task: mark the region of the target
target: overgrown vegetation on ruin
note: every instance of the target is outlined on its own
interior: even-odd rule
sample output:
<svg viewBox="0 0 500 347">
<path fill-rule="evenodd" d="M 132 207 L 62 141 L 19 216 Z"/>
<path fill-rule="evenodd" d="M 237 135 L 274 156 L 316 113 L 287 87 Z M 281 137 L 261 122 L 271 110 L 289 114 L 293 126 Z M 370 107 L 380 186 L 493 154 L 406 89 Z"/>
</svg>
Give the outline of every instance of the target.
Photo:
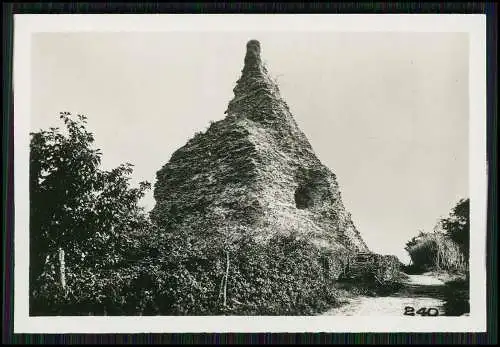
<svg viewBox="0 0 500 347">
<path fill-rule="evenodd" d="M 101 152 L 93 147 L 94 137 L 86 128 L 86 118 L 82 116 L 75 117 L 63 112 L 61 118 L 65 125 L 64 129 L 54 128 L 33 133 L 31 138 L 30 177 L 31 207 L 30 222 L 30 315 L 198 315 L 211 314 L 256 315 L 308 315 L 330 308 L 339 302 L 338 279 L 352 275 L 352 253 L 319 248 L 298 234 L 276 235 L 266 242 L 259 242 L 238 228 L 226 233 L 215 232 L 218 221 L 214 219 L 213 230 L 207 227 L 202 236 L 194 223 L 167 229 L 156 226 L 137 202 L 150 186 L 146 181 L 134 189 L 129 182 L 132 166 L 127 163 L 107 172 L 100 168 Z M 394 262 L 382 257 L 375 267 L 363 273 L 364 283 L 384 282 L 393 284 Z"/>
</svg>

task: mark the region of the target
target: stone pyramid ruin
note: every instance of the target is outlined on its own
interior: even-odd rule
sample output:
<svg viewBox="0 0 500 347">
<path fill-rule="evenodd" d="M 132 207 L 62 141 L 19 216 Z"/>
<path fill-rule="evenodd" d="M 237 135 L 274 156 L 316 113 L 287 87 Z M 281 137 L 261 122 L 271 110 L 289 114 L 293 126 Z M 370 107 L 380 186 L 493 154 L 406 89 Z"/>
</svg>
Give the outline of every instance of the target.
<svg viewBox="0 0 500 347">
<path fill-rule="evenodd" d="M 307 138 L 297 125 L 286 103 L 281 96 L 278 86 L 269 75 L 261 60 L 261 47 L 258 41 L 252 40 L 247 43 L 242 73 L 234 89 L 234 98 L 230 101 L 224 119 L 212 123 L 206 132 L 197 134 L 173 154 L 168 162 L 158 171 L 154 194 L 157 203 L 150 215 L 158 225 L 173 229 L 184 225 L 195 226 L 201 238 L 210 227 L 221 233 L 237 231 L 264 242 L 275 234 L 298 235 L 319 247 L 352 251 L 356 253 L 369 251 L 344 206 L 335 174 L 317 158 Z"/>
</svg>

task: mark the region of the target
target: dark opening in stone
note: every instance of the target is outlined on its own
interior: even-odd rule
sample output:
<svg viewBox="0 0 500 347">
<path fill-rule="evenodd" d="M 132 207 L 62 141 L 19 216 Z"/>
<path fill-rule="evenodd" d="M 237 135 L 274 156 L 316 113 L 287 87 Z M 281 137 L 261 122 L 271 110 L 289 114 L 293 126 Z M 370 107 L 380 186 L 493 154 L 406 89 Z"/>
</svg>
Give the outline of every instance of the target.
<svg viewBox="0 0 500 347">
<path fill-rule="evenodd" d="M 301 186 L 299 187 L 298 187 L 295 193 L 295 199 L 296 207 L 299 209 L 305 209 L 311 207 L 312 203 L 312 198 L 310 190 L 305 187 L 306 186 Z"/>
</svg>

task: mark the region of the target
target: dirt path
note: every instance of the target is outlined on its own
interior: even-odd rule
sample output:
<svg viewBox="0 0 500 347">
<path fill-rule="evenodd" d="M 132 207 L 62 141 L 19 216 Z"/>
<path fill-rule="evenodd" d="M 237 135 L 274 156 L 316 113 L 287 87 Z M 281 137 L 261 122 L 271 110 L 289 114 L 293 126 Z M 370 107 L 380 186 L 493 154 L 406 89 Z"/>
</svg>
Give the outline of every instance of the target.
<svg viewBox="0 0 500 347">
<path fill-rule="evenodd" d="M 444 282 L 432 276 L 426 275 L 409 275 L 408 279 L 405 283 L 404 287 L 397 292 L 389 296 L 377 297 L 373 297 L 361 296 L 350 299 L 348 303 L 340 307 L 327 311 L 322 315 L 359 316 L 403 316 L 405 311 L 405 306 L 413 307 L 415 312 L 421 308 L 436 308 L 440 315 L 444 315 L 444 311 L 443 306 L 444 302 L 442 292 L 444 286 Z"/>
</svg>

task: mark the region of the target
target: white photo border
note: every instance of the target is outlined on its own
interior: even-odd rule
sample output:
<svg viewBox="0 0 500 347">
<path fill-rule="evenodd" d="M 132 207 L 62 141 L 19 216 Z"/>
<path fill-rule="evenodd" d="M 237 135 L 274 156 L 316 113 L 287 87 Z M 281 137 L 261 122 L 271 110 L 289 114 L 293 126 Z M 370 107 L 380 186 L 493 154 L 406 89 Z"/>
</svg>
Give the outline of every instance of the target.
<svg viewBox="0 0 500 347">
<path fill-rule="evenodd" d="M 486 91 L 486 15 L 480 14 L 277 14 L 270 15 L 238 14 L 210 14 L 206 15 L 184 14 L 41 14 L 15 14 L 14 21 L 13 87 L 14 91 L 14 201 L 15 205 L 14 262 L 14 333 L 177 333 L 274 332 L 278 333 L 305 332 L 357 333 L 364 332 L 486 332 L 486 243 L 487 223 Z M 29 161 L 31 44 L 32 33 L 42 32 L 125 32 L 135 32 L 255 31 L 318 32 L 465 32 L 469 34 L 469 85 L 470 107 L 469 130 L 469 185 L 471 208 L 470 265 L 470 315 L 457 317 L 414 317 L 408 316 L 394 317 L 330 316 L 163 316 L 150 317 L 138 316 L 29 317 L 29 291 L 28 287 L 29 255 Z"/>
</svg>

